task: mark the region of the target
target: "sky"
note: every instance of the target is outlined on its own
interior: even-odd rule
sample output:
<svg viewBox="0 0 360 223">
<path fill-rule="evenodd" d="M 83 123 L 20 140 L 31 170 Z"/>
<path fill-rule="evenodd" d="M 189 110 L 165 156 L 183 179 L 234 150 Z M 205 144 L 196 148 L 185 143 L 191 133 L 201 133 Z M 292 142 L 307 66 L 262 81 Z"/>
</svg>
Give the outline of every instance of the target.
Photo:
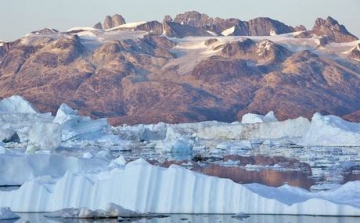
<svg viewBox="0 0 360 223">
<path fill-rule="evenodd" d="M 120 14 L 129 22 L 157 20 L 161 22 L 166 14 L 174 17 L 178 14 L 187 11 L 194 10 L 207 14 L 212 17 L 231 18 L 237 18 L 244 21 L 259 17 L 269 17 L 281 21 L 288 25 L 295 26 L 302 24 L 311 29 L 316 18 L 324 18 L 331 16 L 347 27 L 350 32 L 360 38 L 360 0 L 30 0 L 2 0 L 0 8 L 0 40 L 8 41 L 12 41 L 17 39 L 32 31 L 39 30 L 46 27 L 54 28 L 60 31 L 65 31 L 73 27 L 86 26 L 92 26 L 99 21 L 103 22 L 106 15 Z"/>
</svg>

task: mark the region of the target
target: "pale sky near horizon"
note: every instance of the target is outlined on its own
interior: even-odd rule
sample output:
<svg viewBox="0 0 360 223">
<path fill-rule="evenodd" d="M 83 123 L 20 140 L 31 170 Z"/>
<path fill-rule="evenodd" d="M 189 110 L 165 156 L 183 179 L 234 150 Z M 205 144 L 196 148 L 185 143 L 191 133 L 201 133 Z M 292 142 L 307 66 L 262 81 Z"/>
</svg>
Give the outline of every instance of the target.
<svg viewBox="0 0 360 223">
<path fill-rule="evenodd" d="M 262 16 L 272 18 L 281 21 L 288 25 L 295 26 L 302 24 L 311 29 L 316 18 L 320 17 L 324 18 L 331 16 L 347 27 L 348 31 L 360 38 L 360 0 L 153 0 L 149 1 L 145 0 L 31 0 L 4 0 L 1 5 L 0 10 L 0 40 L 13 41 L 32 31 L 38 30 L 47 27 L 55 28 L 60 31 L 64 31 L 73 27 L 84 26 L 92 26 L 97 22 L 103 22 L 106 15 L 112 15 L 116 13 L 123 15 L 127 22 L 144 21 L 157 20 L 161 22 L 165 15 L 170 15 L 173 17 L 178 14 L 187 11 L 194 10 L 207 14 L 212 17 L 231 18 L 237 18 L 244 21 Z"/>
</svg>

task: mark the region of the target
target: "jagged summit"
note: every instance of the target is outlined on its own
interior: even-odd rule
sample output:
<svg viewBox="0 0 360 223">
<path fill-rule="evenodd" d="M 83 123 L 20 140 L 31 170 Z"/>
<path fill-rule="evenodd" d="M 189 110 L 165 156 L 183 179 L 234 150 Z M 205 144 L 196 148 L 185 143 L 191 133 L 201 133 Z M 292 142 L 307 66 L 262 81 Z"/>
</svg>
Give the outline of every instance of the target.
<svg viewBox="0 0 360 223">
<path fill-rule="evenodd" d="M 225 31 L 229 29 L 233 29 L 231 33 L 224 32 L 236 36 L 265 36 L 270 35 L 273 33 L 279 34 L 293 32 L 295 31 L 295 29 L 280 22 L 266 17 L 261 17 L 253 19 L 249 21 L 242 21 L 238 19 L 234 18 L 224 19 L 216 17 L 217 18 L 212 18 L 206 14 L 202 14 L 196 11 L 190 11 L 177 15 L 173 21 L 182 25 L 187 25 L 195 27 L 199 29 L 203 29 L 220 35 Z"/>
<path fill-rule="evenodd" d="M 183 38 L 189 36 L 265 36 L 276 35 L 295 32 L 301 32 L 295 37 L 302 38 L 310 38 L 313 36 L 321 37 L 321 47 L 329 42 L 349 42 L 359 39 L 349 32 L 344 26 L 339 24 L 337 20 L 329 16 L 327 19 L 318 18 L 315 22 L 312 30 L 307 30 L 305 26 L 301 25 L 294 27 L 285 24 L 277 20 L 266 17 L 260 17 L 252 19 L 248 21 L 243 21 L 237 18 L 226 18 L 212 17 L 206 14 L 195 11 L 188 11 L 177 15 L 173 18 L 167 14 L 161 22 L 155 21 L 126 24 L 125 18 L 118 14 L 112 16 L 106 16 L 105 20 L 103 24 L 99 22 L 94 25 L 94 28 L 108 30 L 117 27 L 122 30 L 142 30 L 159 34 L 164 34 L 170 37 L 174 37 Z"/>
<path fill-rule="evenodd" d="M 329 16 L 326 20 L 319 18 L 315 21 L 315 24 L 313 28 L 313 32 L 318 35 L 325 35 L 330 39 L 336 42 L 348 42 L 353 41 L 359 39 L 350 33 L 348 31 L 345 27 L 345 26 L 339 24 L 336 20 Z"/>
<path fill-rule="evenodd" d="M 325 38 L 328 40 L 335 42 L 350 42 L 359 39 L 348 31 L 344 26 L 338 23 L 338 21 L 329 16 L 327 19 L 318 18 L 315 22 L 313 27 L 312 30 L 306 31 L 297 36 L 300 37 L 312 37 L 313 35 Z"/>
<path fill-rule="evenodd" d="M 116 14 L 112 16 L 106 16 L 104 21 L 102 25 L 100 22 L 96 23 L 93 27 L 99 29 L 110 29 L 121 25 L 126 24 L 126 22 L 123 16 L 119 15 L 120 14 Z"/>
</svg>

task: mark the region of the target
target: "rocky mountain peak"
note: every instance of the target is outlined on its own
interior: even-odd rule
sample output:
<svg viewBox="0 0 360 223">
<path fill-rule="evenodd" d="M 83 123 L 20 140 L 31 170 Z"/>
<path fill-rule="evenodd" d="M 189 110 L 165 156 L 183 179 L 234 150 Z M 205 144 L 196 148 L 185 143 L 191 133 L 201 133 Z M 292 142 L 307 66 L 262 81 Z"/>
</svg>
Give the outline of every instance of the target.
<svg viewBox="0 0 360 223">
<path fill-rule="evenodd" d="M 110 16 L 106 16 L 105 20 L 103 24 L 103 28 L 105 29 L 109 29 L 115 27 L 125 24 L 126 24 L 126 22 L 124 18 L 121 15 L 117 14 L 116 14 L 111 17 Z"/>
<path fill-rule="evenodd" d="M 350 52 L 349 56 L 352 60 L 359 61 L 360 63 L 360 43 L 358 43 Z"/>
<path fill-rule="evenodd" d="M 102 22 L 97 22 L 99 23 L 96 23 L 93 27 L 97 29 L 103 29 L 103 27 L 101 23 Z"/>
<path fill-rule="evenodd" d="M 217 18 L 212 18 L 206 14 L 202 14 L 196 11 L 189 11 L 184 13 L 177 15 L 173 21 L 174 22 L 182 25 L 186 25 L 209 31 L 217 35 L 231 35 L 236 36 L 240 35 L 249 36 L 266 36 L 272 34 L 281 34 L 285 33 L 294 32 L 295 29 L 280 22 L 279 21 L 264 17 L 261 17 L 245 22 L 235 18 L 224 19 L 216 17 Z"/>
<path fill-rule="evenodd" d="M 212 24 L 213 20 L 214 19 L 205 14 L 202 14 L 196 11 L 189 11 L 181 14 L 179 14 L 175 17 L 174 22 L 181 23 L 179 24 L 184 24 L 196 27 L 203 27 L 204 25 L 208 25 Z"/>
<path fill-rule="evenodd" d="M 166 15 L 163 20 L 163 22 L 173 22 L 173 18 L 169 15 Z"/>
<path fill-rule="evenodd" d="M 40 35 L 50 35 L 56 33 L 60 32 L 59 31 L 55 29 L 49 28 L 45 28 L 37 31 L 30 32 L 33 34 Z"/>
<path fill-rule="evenodd" d="M 273 19 L 265 17 L 259 17 L 248 21 L 247 24 L 249 31 L 249 35 L 252 36 L 265 36 L 273 34 L 280 34 L 293 32 L 296 30 L 295 29 L 291 27 L 286 25 L 283 23 Z"/>
<path fill-rule="evenodd" d="M 330 28 L 328 29 L 333 29 L 337 31 L 344 32 L 346 31 L 347 32 L 346 28 L 342 25 L 339 24 L 338 21 L 329 16 L 328 16 L 326 20 L 321 18 L 316 19 L 313 29 L 321 29 L 325 27 Z"/>
<path fill-rule="evenodd" d="M 349 42 L 359 39 L 348 31 L 344 26 L 338 23 L 338 21 L 329 16 L 326 20 L 321 18 L 316 19 L 312 32 L 312 34 L 315 34 L 319 36 L 326 36 L 331 40 L 335 42 Z"/>
</svg>

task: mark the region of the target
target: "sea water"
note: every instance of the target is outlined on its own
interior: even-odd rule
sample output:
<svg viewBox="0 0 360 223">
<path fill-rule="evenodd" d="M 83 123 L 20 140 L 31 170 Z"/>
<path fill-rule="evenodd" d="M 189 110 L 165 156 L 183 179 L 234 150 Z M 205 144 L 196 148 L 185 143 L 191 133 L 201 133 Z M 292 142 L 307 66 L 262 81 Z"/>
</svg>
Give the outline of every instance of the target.
<svg viewBox="0 0 360 223">
<path fill-rule="evenodd" d="M 22 219 L 7 221 L 0 221 L 0 223 L 22 223 L 28 221 L 31 223 L 115 223 L 122 222 L 145 223 L 356 223 L 360 222 L 360 217 L 334 217 L 312 216 L 279 215 L 250 215 L 249 217 L 241 218 L 235 218 L 234 215 L 204 214 L 171 214 L 163 218 L 141 219 L 128 220 L 124 221 L 119 221 L 116 219 L 90 220 L 91 219 L 52 219 L 44 217 L 44 213 L 17 213 Z"/>
</svg>

